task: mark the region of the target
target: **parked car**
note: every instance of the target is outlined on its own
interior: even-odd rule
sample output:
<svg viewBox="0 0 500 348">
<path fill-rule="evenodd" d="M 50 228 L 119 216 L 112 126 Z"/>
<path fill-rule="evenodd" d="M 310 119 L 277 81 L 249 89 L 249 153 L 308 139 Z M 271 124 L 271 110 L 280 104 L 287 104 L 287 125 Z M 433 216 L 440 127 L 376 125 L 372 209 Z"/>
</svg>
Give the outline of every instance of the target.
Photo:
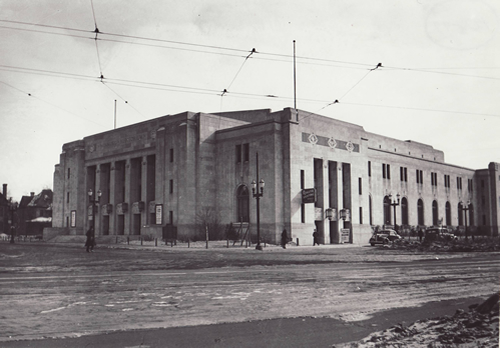
<svg viewBox="0 0 500 348">
<path fill-rule="evenodd" d="M 372 236 L 369 241 L 372 247 L 376 244 L 387 244 L 399 239 L 401 239 L 401 237 L 396 231 L 392 230 L 380 230 L 382 231 L 375 232 Z"/>
<path fill-rule="evenodd" d="M 454 234 L 449 232 L 448 229 L 441 227 L 430 227 L 425 230 L 425 240 L 429 241 L 438 240 L 456 240 L 457 238 Z"/>
</svg>

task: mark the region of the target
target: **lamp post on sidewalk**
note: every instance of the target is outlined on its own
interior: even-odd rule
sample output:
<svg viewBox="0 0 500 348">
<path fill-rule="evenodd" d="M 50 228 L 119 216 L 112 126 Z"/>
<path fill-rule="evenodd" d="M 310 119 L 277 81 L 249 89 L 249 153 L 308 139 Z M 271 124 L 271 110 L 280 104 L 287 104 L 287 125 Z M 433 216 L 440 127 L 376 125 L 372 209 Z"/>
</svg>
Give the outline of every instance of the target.
<svg viewBox="0 0 500 348">
<path fill-rule="evenodd" d="M 262 179 L 261 178 L 259 182 L 259 170 L 258 153 L 256 153 L 256 175 L 257 183 L 255 180 L 251 182 L 253 196 L 256 200 L 257 216 L 257 241 L 256 250 L 262 250 L 262 246 L 260 244 L 260 199 L 263 195 L 263 192 L 265 184 L 264 180 Z"/>
<path fill-rule="evenodd" d="M 400 205 L 400 195 L 399 193 L 395 196 L 397 197 L 397 201 L 393 201 L 392 198 L 392 194 L 389 195 L 389 198 L 391 202 L 390 204 L 393 208 L 394 214 L 394 227 L 396 231 L 398 231 L 397 227 L 396 216 L 396 207 Z"/>
<path fill-rule="evenodd" d="M 91 227 L 95 234 L 95 212 L 96 204 L 98 204 L 102 195 L 102 193 L 99 189 L 97 192 L 96 198 L 93 198 L 94 194 L 93 190 L 91 189 L 89 189 L 88 193 L 89 199 L 89 203 L 90 201 L 92 211 L 91 216 Z"/>
<path fill-rule="evenodd" d="M 464 207 L 464 204 L 461 200 L 460 203 L 460 207 L 463 212 L 464 212 L 465 222 L 465 239 L 468 240 L 467 220 L 467 211 L 471 210 L 470 209 L 470 201 L 467 201 L 467 203 Z"/>
</svg>

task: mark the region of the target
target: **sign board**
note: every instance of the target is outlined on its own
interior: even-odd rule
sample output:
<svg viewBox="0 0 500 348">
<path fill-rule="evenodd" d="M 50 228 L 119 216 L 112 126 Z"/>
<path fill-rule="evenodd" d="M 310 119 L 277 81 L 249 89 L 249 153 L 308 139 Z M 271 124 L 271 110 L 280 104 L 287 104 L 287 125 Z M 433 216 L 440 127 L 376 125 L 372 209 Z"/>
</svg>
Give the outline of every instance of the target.
<svg viewBox="0 0 500 348">
<path fill-rule="evenodd" d="M 315 203 L 316 201 L 316 190 L 315 188 L 311 188 L 309 189 L 302 189 L 302 203 L 304 204 L 311 203 Z"/>
<path fill-rule="evenodd" d="M 322 221 L 323 219 L 323 209 L 320 207 L 315 207 L 315 221 Z"/>
<path fill-rule="evenodd" d="M 161 204 L 156 204 L 155 207 L 155 221 L 156 225 L 160 225 L 163 223 L 162 220 L 162 211 L 163 205 Z"/>
<path fill-rule="evenodd" d="M 350 241 L 350 229 L 341 229 L 341 239 L 342 243 L 349 243 Z"/>
</svg>

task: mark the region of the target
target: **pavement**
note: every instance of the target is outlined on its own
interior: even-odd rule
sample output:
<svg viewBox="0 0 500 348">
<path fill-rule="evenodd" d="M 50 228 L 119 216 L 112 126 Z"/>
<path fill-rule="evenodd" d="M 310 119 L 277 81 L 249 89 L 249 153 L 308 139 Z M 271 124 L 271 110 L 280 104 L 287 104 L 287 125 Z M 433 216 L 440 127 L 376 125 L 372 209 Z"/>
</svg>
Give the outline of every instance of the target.
<svg viewBox="0 0 500 348">
<path fill-rule="evenodd" d="M 180 327 L 161 329 L 134 330 L 111 332 L 102 334 L 68 338 L 34 340 L 30 341 L 7 341 L 1 342 L 2 348 L 81 348 L 85 347 L 100 348 L 114 347 L 133 348 L 224 348 L 285 347 L 289 348 L 308 347 L 331 347 L 335 344 L 357 341 L 376 331 L 384 330 L 402 322 L 409 324 L 418 320 L 452 315 L 459 309 L 468 310 L 469 305 L 481 303 L 484 298 L 466 298 L 468 299 L 451 300 L 428 303 L 420 307 L 396 309 L 377 313 L 371 318 L 366 320 L 348 323 L 330 318 L 314 318 L 308 317 L 288 318 L 221 324 Z"/>
</svg>

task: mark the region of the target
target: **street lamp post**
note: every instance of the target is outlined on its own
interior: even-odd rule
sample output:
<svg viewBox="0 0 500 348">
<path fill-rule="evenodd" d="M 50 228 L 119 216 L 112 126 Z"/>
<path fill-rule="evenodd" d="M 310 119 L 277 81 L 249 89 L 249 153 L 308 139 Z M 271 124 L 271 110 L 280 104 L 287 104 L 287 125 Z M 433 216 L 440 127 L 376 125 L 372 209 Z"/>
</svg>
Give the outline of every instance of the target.
<svg viewBox="0 0 500 348">
<path fill-rule="evenodd" d="M 395 196 L 397 197 L 397 201 L 393 201 L 392 199 L 392 195 L 389 195 L 389 198 L 391 201 L 390 205 L 393 207 L 394 215 L 394 226 L 396 231 L 398 231 L 397 227 L 396 216 L 396 207 L 400 205 L 400 195 L 399 193 Z"/>
<path fill-rule="evenodd" d="M 260 199 L 263 195 L 263 192 L 265 184 L 264 180 L 262 179 L 261 178 L 259 182 L 259 170 L 258 153 L 256 153 L 256 175 L 257 183 L 255 180 L 251 182 L 253 196 L 256 200 L 257 216 L 257 242 L 256 249 L 258 250 L 262 250 L 262 246 L 260 244 Z"/>
<path fill-rule="evenodd" d="M 9 204 L 9 208 L 11 217 L 10 222 L 10 230 L 11 234 L 10 243 L 15 243 L 15 218 L 15 214 L 18 208 L 18 203 L 16 202 L 10 202 Z"/>
<path fill-rule="evenodd" d="M 90 188 L 88 192 L 89 198 L 89 202 L 91 203 L 92 211 L 91 218 L 92 224 L 91 222 L 91 227 L 95 234 L 95 211 L 96 203 L 99 203 L 100 199 L 102 195 L 102 193 L 99 189 L 97 192 L 96 198 L 93 198 L 94 194 L 93 190 L 91 189 Z"/>
<path fill-rule="evenodd" d="M 468 240 L 467 220 L 467 211 L 471 210 L 470 209 L 470 201 L 467 201 L 467 205 L 465 207 L 462 201 L 460 201 L 460 206 L 462 211 L 466 213 L 464 213 L 465 221 L 465 239 Z"/>
</svg>

